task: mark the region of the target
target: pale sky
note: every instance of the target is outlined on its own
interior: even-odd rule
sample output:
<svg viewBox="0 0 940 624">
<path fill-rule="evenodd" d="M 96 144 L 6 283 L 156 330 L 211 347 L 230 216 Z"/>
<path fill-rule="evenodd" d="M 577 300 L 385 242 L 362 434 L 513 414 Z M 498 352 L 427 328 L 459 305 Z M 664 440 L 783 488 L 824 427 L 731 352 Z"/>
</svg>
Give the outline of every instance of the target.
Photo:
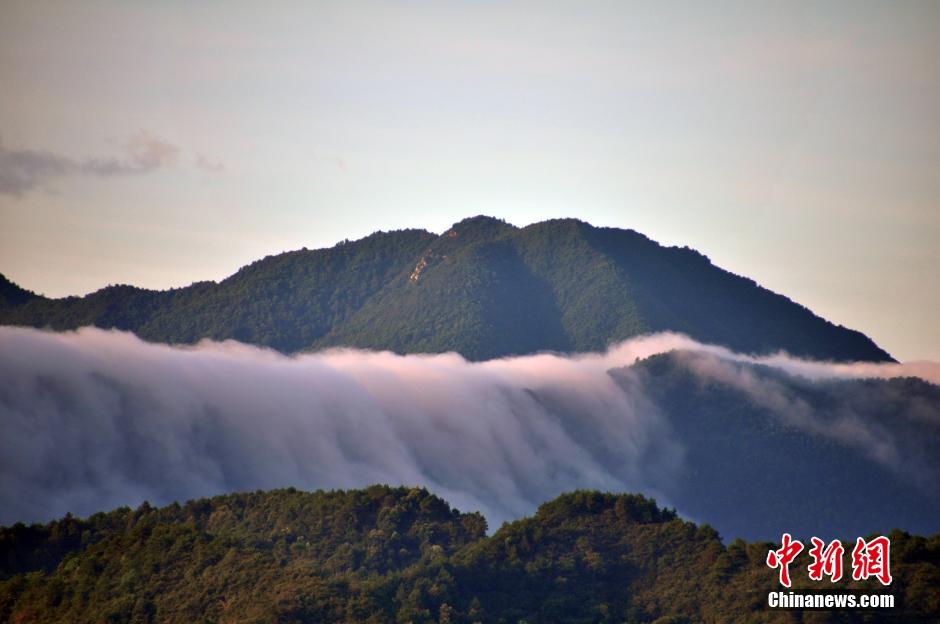
<svg viewBox="0 0 940 624">
<path fill-rule="evenodd" d="M 474 2 L 0 2 L 0 271 L 26 288 L 51 296 L 86 293 L 115 282 L 162 288 L 225 277 L 252 260 L 285 250 L 326 246 L 381 230 L 418 227 L 440 232 L 461 218 L 484 213 L 521 225 L 554 217 L 575 217 L 600 225 L 634 228 L 665 244 L 692 245 L 723 267 L 797 300 L 830 320 L 864 331 L 900 360 L 940 359 L 940 28 L 940 2 Z"/>
</svg>

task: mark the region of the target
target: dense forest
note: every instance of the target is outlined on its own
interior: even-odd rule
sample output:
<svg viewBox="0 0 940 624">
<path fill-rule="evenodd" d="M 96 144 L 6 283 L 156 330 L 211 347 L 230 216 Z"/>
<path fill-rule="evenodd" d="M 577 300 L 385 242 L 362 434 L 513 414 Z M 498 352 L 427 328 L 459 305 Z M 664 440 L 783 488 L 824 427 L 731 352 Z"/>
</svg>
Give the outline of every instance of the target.
<svg viewBox="0 0 940 624">
<path fill-rule="evenodd" d="M 462 221 L 440 236 L 418 230 L 379 232 L 358 241 L 346 241 L 328 249 L 293 251 L 255 261 L 221 282 L 201 282 L 169 291 L 153 291 L 126 285 L 109 286 L 86 296 L 51 299 L 30 293 L 0 275 L 0 324 L 69 329 L 88 325 L 129 330 L 150 341 L 191 344 L 203 338 L 232 339 L 289 352 L 341 345 L 408 353 L 456 351 L 473 360 L 547 350 L 574 352 L 603 350 L 608 344 L 645 333 L 670 330 L 684 333 L 700 341 L 724 345 L 740 352 L 761 353 L 784 350 L 791 354 L 829 360 L 890 360 L 890 356 L 864 335 L 826 321 L 809 310 L 744 278 L 715 267 L 706 256 L 688 248 L 664 247 L 634 231 L 595 227 L 573 219 L 548 221 L 520 228 L 486 216 Z"/>
<path fill-rule="evenodd" d="M 777 572 L 764 565 L 768 550 L 780 544 L 734 542 L 724 545 L 715 529 L 688 522 L 643 496 L 582 491 L 563 495 L 541 506 L 534 516 L 506 524 L 487 537 L 485 520 L 478 513 L 461 513 L 423 489 L 375 486 L 362 490 L 305 493 L 291 489 L 228 495 L 156 508 L 146 503 L 80 519 L 69 517 L 43 525 L 0 528 L 0 620 L 12 622 L 508 622 L 835 622 L 936 621 L 940 616 L 940 535 L 920 537 L 897 531 L 890 533 L 893 583 L 887 590 L 874 580 L 837 582 L 836 590 L 895 594 L 897 606 L 888 612 L 869 610 L 820 611 L 772 610 L 766 606 L 767 592 L 779 590 Z M 795 589 L 821 589 L 805 573 L 808 558 L 805 552 L 791 565 Z"/>
</svg>

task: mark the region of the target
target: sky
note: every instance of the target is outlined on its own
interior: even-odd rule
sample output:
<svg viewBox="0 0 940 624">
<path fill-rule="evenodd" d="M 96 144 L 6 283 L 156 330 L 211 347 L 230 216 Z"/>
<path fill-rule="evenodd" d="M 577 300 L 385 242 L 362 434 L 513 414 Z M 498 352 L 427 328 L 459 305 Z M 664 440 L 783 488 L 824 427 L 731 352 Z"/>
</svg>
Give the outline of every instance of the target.
<svg viewBox="0 0 940 624">
<path fill-rule="evenodd" d="M 520 226 L 554 217 L 577 217 L 593 224 L 636 229 L 664 244 L 694 246 L 717 264 L 796 300 L 832 321 L 863 331 L 900 360 L 940 359 L 940 287 L 940 3 L 936 2 L 593 2 L 61 2 L 0 0 L 0 274 L 47 297 L 83 294 L 117 282 L 162 289 L 227 276 L 254 259 L 291 249 L 322 247 L 382 230 L 416 227 L 442 232 L 461 218 L 487 213 Z"/>
</svg>

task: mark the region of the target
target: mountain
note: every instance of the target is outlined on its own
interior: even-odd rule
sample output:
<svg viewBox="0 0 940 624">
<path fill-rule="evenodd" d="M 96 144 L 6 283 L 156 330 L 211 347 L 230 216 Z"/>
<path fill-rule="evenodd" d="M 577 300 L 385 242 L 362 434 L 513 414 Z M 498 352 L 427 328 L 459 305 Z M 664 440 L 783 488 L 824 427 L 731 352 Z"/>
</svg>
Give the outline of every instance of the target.
<svg viewBox="0 0 940 624">
<path fill-rule="evenodd" d="M 518 228 L 493 218 L 477 217 L 459 222 L 441 236 L 418 230 L 381 232 L 327 249 L 293 251 L 255 261 L 221 282 L 200 282 L 184 288 L 158 292 L 125 285 L 111 286 L 80 298 L 49 299 L 27 292 L 0 275 L 0 324 L 70 329 L 86 325 L 129 330 L 152 342 L 193 343 L 203 338 L 232 339 L 291 352 L 334 346 L 351 346 L 408 353 L 456 351 L 473 360 L 548 350 L 573 352 L 601 350 L 613 342 L 646 333 L 670 330 L 746 353 L 786 352 L 815 359 L 889 361 L 891 357 L 864 334 L 827 322 L 809 310 L 744 278 L 716 267 L 703 255 L 689 248 L 664 247 L 635 231 L 596 227 L 573 219 L 548 221 Z"/>
<path fill-rule="evenodd" d="M 767 592 L 780 590 L 776 572 L 765 565 L 766 552 L 780 544 L 735 542 L 725 546 L 712 528 L 687 522 L 640 495 L 573 492 L 542 505 L 534 516 L 504 525 L 489 538 L 479 514 L 459 512 L 425 490 L 376 486 L 361 490 L 305 493 L 291 489 L 221 496 L 158 508 L 146 504 L 93 515 L 85 521 L 70 517 L 44 525 L 0 528 L 0 620 L 12 622 L 364 622 L 464 623 L 479 622 L 820 622 L 935 621 L 940 615 L 940 534 L 926 538 L 895 531 L 890 534 L 892 585 L 886 590 L 874 580 L 851 581 L 851 556 L 845 554 L 846 579 L 823 588 L 895 595 L 895 609 L 810 612 L 767 609 Z M 794 589 L 820 589 L 804 573 L 809 559 L 805 551 L 791 566 Z"/>
<path fill-rule="evenodd" d="M 684 516 L 706 521 L 730 538 L 763 539 L 786 531 L 802 535 L 886 531 L 898 527 L 923 534 L 940 529 L 940 387 L 917 378 L 873 379 L 808 378 L 776 368 L 734 361 L 699 352 L 673 351 L 609 373 L 627 387 L 639 384 L 667 422 L 672 438 L 683 450 L 681 468 L 661 490 Z"/>
</svg>

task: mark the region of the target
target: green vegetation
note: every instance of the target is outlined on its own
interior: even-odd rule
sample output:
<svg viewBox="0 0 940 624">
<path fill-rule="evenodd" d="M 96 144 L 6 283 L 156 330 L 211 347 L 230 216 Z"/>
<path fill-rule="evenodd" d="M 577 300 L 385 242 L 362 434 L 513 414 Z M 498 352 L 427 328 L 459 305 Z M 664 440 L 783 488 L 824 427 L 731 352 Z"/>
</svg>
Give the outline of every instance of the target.
<svg viewBox="0 0 940 624">
<path fill-rule="evenodd" d="M 765 607 L 767 592 L 779 589 L 775 572 L 764 565 L 767 550 L 778 545 L 737 541 L 725 547 L 713 529 L 687 522 L 642 496 L 576 492 L 542 505 L 533 517 L 507 524 L 488 538 L 480 514 L 461 514 L 425 490 L 374 486 L 363 490 L 305 493 L 293 489 L 220 496 L 157 509 L 147 505 L 96 514 L 84 521 L 69 517 L 48 524 L 0 529 L 0 620 L 14 622 L 512 622 L 871 622 L 887 616 L 874 611 L 812 612 L 772 611 Z M 835 587 L 894 593 L 898 602 L 889 621 L 923 621 L 940 619 L 940 534 L 926 539 L 895 531 L 891 534 L 894 583 L 888 591 L 873 581 L 840 581 Z M 792 566 L 795 588 L 819 588 L 805 577 L 805 552 Z"/>
<path fill-rule="evenodd" d="M 667 422 L 672 436 L 683 448 L 682 468 L 658 489 L 692 518 L 705 519 L 729 538 L 764 539 L 780 533 L 782 528 L 798 534 L 827 534 L 834 530 L 857 534 L 899 527 L 918 534 L 937 531 L 940 507 L 940 387 L 917 378 L 812 380 L 765 366 L 720 360 L 692 352 L 679 351 L 650 357 L 611 375 L 627 385 L 639 383 Z M 725 371 L 709 375 L 710 367 Z"/>
<path fill-rule="evenodd" d="M 552 220 L 519 229 L 493 218 L 477 217 L 460 222 L 442 236 L 415 230 L 382 232 L 328 249 L 288 252 L 255 262 L 219 283 L 205 282 L 167 291 L 153 291 L 127 286 L 110 286 L 81 298 L 50 299 L 29 293 L 0 276 L 0 323 L 66 329 L 88 325 L 132 331 L 150 341 L 189 344 L 203 338 L 233 339 L 290 352 L 340 345 L 392 350 L 403 353 L 456 351 L 473 360 L 545 350 L 570 351 L 601 350 L 611 343 L 648 332 L 672 330 L 743 352 L 787 351 L 795 355 L 834 360 L 887 360 L 891 358 L 864 335 L 821 319 L 805 308 L 746 279 L 714 267 L 706 257 L 688 248 L 666 248 L 633 231 L 594 227 L 576 220 Z"/>
</svg>

